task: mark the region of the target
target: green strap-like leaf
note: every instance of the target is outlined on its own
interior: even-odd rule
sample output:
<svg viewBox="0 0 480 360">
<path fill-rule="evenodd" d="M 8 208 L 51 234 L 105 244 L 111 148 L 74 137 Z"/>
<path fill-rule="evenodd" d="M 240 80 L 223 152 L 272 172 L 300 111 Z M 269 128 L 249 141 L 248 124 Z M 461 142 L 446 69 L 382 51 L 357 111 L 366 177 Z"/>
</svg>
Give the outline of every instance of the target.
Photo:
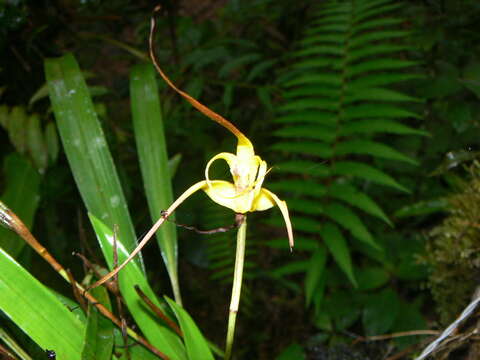
<svg viewBox="0 0 480 360">
<path fill-rule="evenodd" d="M 81 322 L 53 293 L 34 278 L 19 264 L 0 247 L 0 310 L 9 318 L 27 335 L 43 349 L 50 349 L 55 351 L 58 359 L 81 360 L 82 341 L 85 327 Z"/>
<path fill-rule="evenodd" d="M 68 54 L 60 58 L 45 60 L 45 67 L 46 77 L 49 89 L 49 94 L 63 146 L 75 180 L 83 200 L 89 212 L 93 214 L 112 228 L 115 223 L 118 227 L 119 238 L 128 251 L 132 251 L 136 246 L 136 237 L 124 195 L 104 134 L 97 117 L 85 80 L 73 55 Z M 135 261 L 139 264 L 143 264 L 139 256 Z"/>
<path fill-rule="evenodd" d="M 113 323 L 98 312 L 97 308 L 93 304 L 88 304 L 88 317 L 82 353 L 82 360 L 111 360 L 114 340 L 114 327 Z M 111 312 L 111 306 L 107 289 L 101 286 L 91 290 L 92 295 Z"/>
<path fill-rule="evenodd" d="M 148 309 L 142 302 L 134 288 L 136 284 L 155 305 L 165 309 L 164 304 L 160 304 L 139 266 L 134 262 L 130 262 L 119 272 L 119 282 L 120 290 L 129 309 L 137 324 L 150 343 L 156 347 L 165 354 L 173 359 L 185 360 L 187 359 L 184 346 L 179 337 L 172 331 L 161 323 Z M 114 241 L 113 232 L 109 228 L 93 215 L 89 214 L 90 219 L 105 258 L 110 269 L 113 269 L 113 251 Z M 117 241 L 118 264 L 122 264 L 129 254 L 129 251 L 124 247 L 120 241 Z"/>
<path fill-rule="evenodd" d="M 131 106 L 136 143 L 144 185 L 152 221 L 156 222 L 161 215 L 162 210 L 166 210 L 173 202 L 173 195 L 168 160 L 167 145 L 165 139 L 157 85 L 153 66 L 149 64 L 143 64 L 137 66 L 132 70 L 130 80 Z M 181 303 L 180 288 L 178 283 L 177 260 L 177 236 L 175 223 L 165 222 L 156 233 L 163 259 L 168 271 L 176 300 Z"/>
<path fill-rule="evenodd" d="M 341 232 L 336 225 L 329 222 L 325 222 L 327 223 L 322 224 L 322 228 L 320 234 L 330 252 L 339 266 L 344 272 L 355 287 L 357 286 L 353 271 L 353 267 L 350 253 L 350 249 L 346 241 Z"/>
<path fill-rule="evenodd" d="M 214 358 L 210 350 L 207 342 L 191 317 L 183 308 L 167 297 L 165 299 L 174 312 L 179 322 L 182 331 L 186 349 L 189 360 L 203 359 L 208 360 L 213 360 Z"/>
</svg>

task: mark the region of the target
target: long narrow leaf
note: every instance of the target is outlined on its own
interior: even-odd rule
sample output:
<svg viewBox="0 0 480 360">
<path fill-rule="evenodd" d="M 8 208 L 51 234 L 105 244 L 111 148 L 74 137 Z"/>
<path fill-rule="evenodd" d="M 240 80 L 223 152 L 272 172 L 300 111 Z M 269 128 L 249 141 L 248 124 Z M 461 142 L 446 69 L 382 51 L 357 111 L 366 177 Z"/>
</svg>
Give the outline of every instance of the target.
<svg viewBox="0 0 480 360">
<path fill-rule="evenodd" d="M 201 359 L 208 360 L 213 360 L 214 358 L 210 350 L 207 342 L 190 316 L 183 308 L 167 297 L 164 297 L 174 312 L 178 320 L 184 336 L 185 345 L 189 360 Z"/>
<path fill-rule="evenodd" d="M 134 288 L 135 284 L 139 286 L 149 299 L 161 308 L 166 306 L 159 303 L 154 293 L 139 266 L 134 262 L 129 262 L 122 270 L 119 274 L 119 284 L 120 290 L 129 309 L 136 322 L 148 340 L 161 351 L 172 359 L 186 359 L 185 350 L 180 338 L 171 330 L 159 322 L 142 302 Z M 114 241 L 114 236 L 112 231 L 96 217 L 90 214 L 90 219 L 101 247 L 102 251 L 110 269 L 113 269 Z M 118 262 L 123 263 L 129 255 L 129 253 L 119 240 L 117 243 Z"/>
<path fill-rule="evenodd" d="M 131 252 L 136 246 L 136 237 L 125 199 L 115 167 L 104 135 L 96 114 L 85 80 L 73 55 L 68 54 L 60 58 L 45 60 L 45 69 L 50 98 L 64 149 L 74 177 L 83 200 L 89 212 L 93 214 L 111 227 L 116 224 L 119 230 L 119 237 L 126 248 Z M 135 261 L 142 265 L 140 256 Z"/>
<path fill-rule="evenodd" d="M 165 139 L 157 85 L 153 68 L 149 63 L 135 66 L 131 73 L 130 84 L 132 115 L 136 142 L 145 190 L 149 206 L 151 217 L 154 222 L 161 216 L 161 211 L 166 209 L 173 203 L 173 194 L 169 172 L 167 148 Z M 157 238 L 164 262 L 168 270 L 176 301 L 181 303 L 180 290 L 178 282 L 177 265 L 177 236 L 175 224 L 167 221 L 157 232 Z"/>
<path fill-rule="evenodd" d="M 53 293 L 34 278 L 0 247 L 0 310 L 4 313 L 35 342 L 43 349 L 54 349 L 59 359 L 80 360 L 83 335 L 85 328 L 81 321 L 62 303 L 58 299 Z"/>
<path fill-rule="evenodd" d="M 100 314 L 94 305 L 90 304 L 88 306 L 88 318 L 83 348 L 82 351 L 82 360 L 110 360 L 112 355 L 114 336 L 113 330 L 114 326 L 111 321 Z M 99 287 L 92 290 L 92 295 L 109 310 L 111 311 L 111 306 L 107 290 L 103 287 Z"/>
</svg>

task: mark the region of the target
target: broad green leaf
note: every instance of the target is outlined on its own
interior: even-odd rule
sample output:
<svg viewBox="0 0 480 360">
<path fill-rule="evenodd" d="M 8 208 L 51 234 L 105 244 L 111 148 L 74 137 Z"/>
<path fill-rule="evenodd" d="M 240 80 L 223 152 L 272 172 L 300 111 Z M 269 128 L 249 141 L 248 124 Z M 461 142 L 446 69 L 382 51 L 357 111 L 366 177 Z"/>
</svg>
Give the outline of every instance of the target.
<svg viewBox="0 0 480 360">
<path fill-rule="evenodd" d="M 352 139 L 354 140 L 349 140 L 338 143 L 335 148 L 335 153 L 338 155 L 347 155 L 356 154 L 371 155 L 371 156 L 393 160 L 406 162 L 413 165 L 418 165 L 418 162 L 411 158 L 403 154 L 391 147 L 387 145 L 381 143 L 368 140 L 356 139 Z"/>
<path fill-rule="evenodd" d="M 324 206 L 325 215 L 327 216 L 339 224 L 357 238 L 361 241 L 371 246 L 376 249 L 379 249 L 379 247 L 375 242 L 372 236 L 368 230 L 358 216 L 349 208 L 339 203 L 333 202 Z"/>
<path fill-rule="evenodd" d="M 162 324 L 160 320 L 155 317 L 142 302 L 134 288 L 137 284 L 150 300 L 156 305 L 165 310 L 166 306 L 158 301 L 153 291 L 138 264 L 132 261 L 125 266 L 119 274 L 119 287 L 125 301 L 136 323 L 149 342 L 168 356 L 174 359 L 187 360 L 184 346 L 179 337 L 171 330 Z M 113 253 L 114 239 L 113 232 L 97 218 L 92 214 L 88 214 L 104 256 L 110 269 L 113 269 Z M 118 263 L 123 263 L 130 253 L 123 245 L 119 238 L 117 244 Z"/>
<path fill-rule="evenodd" d="M 45 67 L 46 77 L 49 88 L 49 94 L 63 146 L 75 180 L 83 200 L 89 212 L 99 218 L 110 227 L 116 224 L 119 230 L 119 238 L 128 251 L 132 251 L 136 246 L 136 236 L 121 185 L 104 135 L 95 111 L 85 80 L 73 55 L 68 54 L 60 58 L 45 60 Z M 142 265 L 141 256 L 136 258 L 135 262 Z"/>
<path fill-rule="evenodd" d="M 324 246 L 318 246 L 312 255 L 310 259 L 309 265 L 305 277 L 305 292 L 306 306 L 309 307 L 312 301 L 313 295 L 317 291 L 319 282 L 325 268 L 327 258 L 327 254 L 326 250 Z"/>
<path fill-rule="evenodd" d="M 167 297 L 165 299 L 175 314 L 180 325 L 182 331 L 188 358 L 192 360 L 199 359 L 206 359 L 204 360 L 214 359 L 208 344 L 195 323 L 188 313 L 179 305 Z"/>
<path fill-rule="evenodd" d="M 365 332 L 368 336 L 381 335 L 386 334 L 393 326 L 399 314 L 400 302 L 397 294 L 392 289 L 388 288 L 378 293 L 372 294 L 367 298 L 367 302 L 363 311 L 363 315 L 362 319 Z"/>
<path fill-rule="evenodd" d="M 113 323 L 98 312 L 97 308 L 93 304 L 88 304 L 88 317 L 82 353 L 82 360 L 111 360 L 114 340 L 114 327 Z M 112 311 L 107 289 L 103 287 L 98 287 L 91 290 L 91 294 L 102 304 L 109 310 Z"/>
<path fill-rule="evenodd" d="M 32 166 L 29 161 L 17 153 L 5 156 L 3 167 L 6 184 L 5 191 L 0 199 L 20 218 L 29 229 L 33 228 L 34 218 L 40 199 L 40 190 L 41 176 Z M 0 226 L 0 246 L 13 257 L 16 258 L 25 245 L 25 241 L 13 232 Z"/>
<path fill-rule="evenodd" d="M 357 268 L 356 271 L 358 282 L 358 290 L 369 290 L 376 289 L 386 284 L 389 280 L 390 276 L 384 268 L 380 267 L 372 267 L 374 266 L 361 269 Z"/>
<path fill-rule="evenodd" d="M 390 176 L 379 170 L 366 164 L 357 162 L 345 161 L 339 161 L 332 166 L 332 172 L 339 175 L 349 176 L 353 176 L 361 178 L 384 185 L 392 187 L 404 192 L 408 193 L 410 191 L 404 187 L 397 182 Z"/>
<path fill-rule="evenodd" d="M 328 128 L 317 125 L 309 125 L 294 125 L 277 130 L 273 132 L 273 135 L 280 137 L 294 137 L 301 138 L 314 139 L 323 141 L 328 142 L 334 142 L 336 135 L 333 129 Z"/>
<path fill-rule="evenodd" d="M 0 249 L 0 310 L 10 319 L 29 337 L 43 349 L 53 349 L 56 353 L 58 359 L 81 360 L 82 341 L 85 328 L 81 322 L 53 293 L 37 280 L 1 248 Z"/>
<path fill-rule="evenodd" d="M 301 174 L 314 176 L 325 177 L 329 175 L 329 171 L 328 167 L 323 164 L 315 162 L 304 160 L 297 160 L 295 161 L 291 161 L 277 164 L 275 168 L 275 172 L 286 173 Z"/>
<path fill-rule="evenodd" d="M 423 316 L 419 306 L 418 301 L 408 302 L 400 301 L 399 312 L 402 316 L 398 316 L 392 328 L 392 332 L 399 332 L 419 330 L 428 329 L 427 324 Z M 423 338 L 419 336 L 409 336 L 395 339 L 395 343 L 401 348 L 402 348 L 416 344 Z"/>
<path fill-rule="evenodd" d="M 353 186 L 348 184 L 343 184 L 335 183 L 330 185 L 328 189 L 328 195 L 341 200 L 366 212 L 383 220 L 388 224 L 392 226 L 392 224 L 390 220 L 383 211 L 369 196 L 364 193 L 359 191 Z"/>
<path fill-rule="evenodd" d="M 162 211 L 167 209 L 173 202 L 173 193 L 169 168 L 167 146 L 164 133 L 158 90 L 153 66 L 149 64 L 141 64 L 133 68 L 130 78 L 130 87 L 132 114 L 136 143 L 145 191 L 149 207 L 152 222 L 156 222 L 161 215 Z M 177 258 L 177 238 L 176 227 L 173 222 L 165 222 L 156 233 L 158 243 L 160 247 L 162 256 L 168 272 L 176 300 L 181 303 L 180 289 L 178 281 Z"/>
<path fill-rule="evenodd" d="M 275 150 L 282 151 L 288 153 L 297 154 L 314 155 L 323 158 L 328 158 L 332 157 L 333 153 L 332 147 L 324 143 L 318 142 L 303 141 L 301 142 L 278 142 L 271 146 L 270 149 Z"/>
<path fill-rule="evenodd" d="M 353 271 L 353 266 L 350 254 L 350 250 L 346 241 L 341 232 L 335 224 L 327 222 L 322 225 L 322 229 L 320 230 L 320 234 L 330 252 L 339 266 L 346 275 L 355 288 L 357 285 Z"/>
</svg>

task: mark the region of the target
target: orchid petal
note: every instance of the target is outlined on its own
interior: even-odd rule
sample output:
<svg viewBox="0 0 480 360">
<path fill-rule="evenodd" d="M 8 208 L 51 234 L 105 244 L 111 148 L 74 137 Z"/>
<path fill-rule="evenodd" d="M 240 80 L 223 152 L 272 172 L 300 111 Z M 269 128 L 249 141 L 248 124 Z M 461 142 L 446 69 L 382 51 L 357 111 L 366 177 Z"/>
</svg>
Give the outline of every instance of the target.
<svg viewBox="0 0 480 360">
<path fill-rule="evenodd" d="M 210 186 L 203 188 L 204 192 L 215 202 L 220 205 L 228 208 L 232 210 L 237 213 L 245 213 L 250 211 L 253 200 L 254 195 L 253 191 L 245 192 L 242 194 L 237 194 L 235 185 L 229 182 L 221 180 L 215 180 L 210 182 Z"/>
<path fill-rule="evenodd" d="M 276 205 L 276 203 L 269 193 L 267 193 L 264 188 L 260 189 L 259 193 L 255 198 L 251 211 L 262 211 L 267 210 L 271 208 Z"/>
<path fill-rule="evenodd" d="M 236 160 L 236 155 L 227 152 L 223 152 L 216 155 L 209 160 L 205 169 L 205 176 L 208 186 L 210 187 L 211 180 L 209 178 L 209 169 L 212 163 L 217 160 L 220 159 L 224 159 L 227 163 L 230 168 L 234 165 L 233 164 Z"/>
<path fill-rule="evenodd" d="M 273 199 L 273 200 L 279 208 L 284 218 L 285 223 L 286 225 L 290 248 L 292 250 L 294 243 L 293 232 L 292 227 L 286 202 L 281 200 L 272 192 L 264 188 L 262 188 L 262 192 L 265 193 Z"/>
</svg>

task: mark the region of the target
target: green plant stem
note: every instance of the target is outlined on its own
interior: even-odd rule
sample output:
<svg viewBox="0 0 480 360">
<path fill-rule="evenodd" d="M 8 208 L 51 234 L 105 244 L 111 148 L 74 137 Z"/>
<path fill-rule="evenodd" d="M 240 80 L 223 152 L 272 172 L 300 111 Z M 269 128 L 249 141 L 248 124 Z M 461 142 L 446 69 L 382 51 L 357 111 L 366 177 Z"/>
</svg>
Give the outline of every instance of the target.
<svg viewBox="0 0 480 360">
<path fill-rule="evenodd" d="M 245 215 L 242 215 L 243 217 L 237 233 L 237 241 L 236 254 L 232 292 L 229 314 L 227 331 L 225 355 L 224 360 L 229 360 L 231 357 L 232 348 L 233 344 L 235 329 L 236 318 L 238 311 L 240 299 L 244 264 L 245 253 L 246 233 L 247 224 Z"/>
</svg>

